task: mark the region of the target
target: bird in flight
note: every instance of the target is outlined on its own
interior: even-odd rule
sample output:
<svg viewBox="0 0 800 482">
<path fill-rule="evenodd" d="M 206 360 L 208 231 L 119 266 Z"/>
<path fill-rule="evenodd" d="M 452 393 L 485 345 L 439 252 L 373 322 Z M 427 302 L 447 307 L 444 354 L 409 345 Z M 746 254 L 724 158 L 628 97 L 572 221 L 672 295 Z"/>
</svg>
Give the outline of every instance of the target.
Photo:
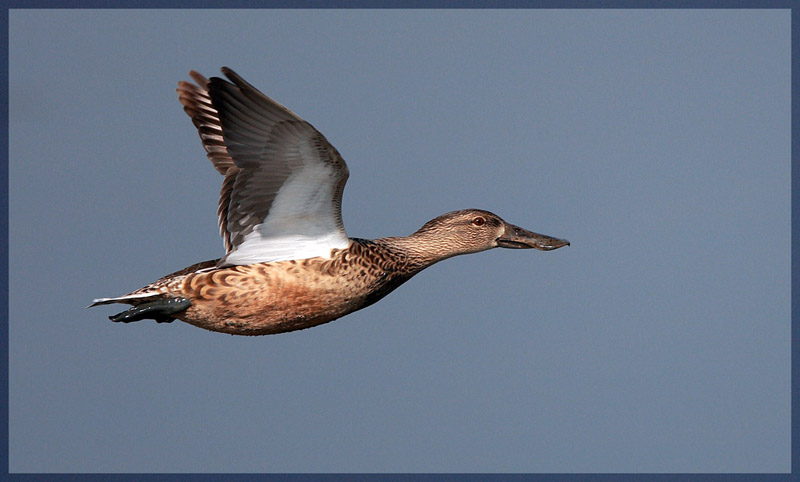
<svg viewBox="0 0 800 482">
<path fill-rule="evenodd" d="M 181 81 L 177 90 L 180 102 L 196 127 L 209 160 L 223 177 L 218 210 L 219 225 L 226 252 L 222 258 L 194 264 L 123 296 L 95 299 L 90 307 L 118 302 L 133 306 L 109 319 L 126 323 L 150 318 L 160 323 L 180 320 L 208 330 L 239 335 L 260 335 L 287 332 L 324 324 L 374 303 L 427 267 L 449 257 L 497 248 L 552 250 L 569 245 L 568 241 L 522 229 L 483 209 L 458 210 L 436 217 L 409 236 L 369 240 L 347 237 L 341 215 L 341 199 L 349 173 L 344 159 L 318 130 L 288 109 L 256 89 L 229 68 L 221 68 L 227 79 L 213 77 L 209 80 L 193 70 L 189 73 L 194 83 Z"/>
</svg>

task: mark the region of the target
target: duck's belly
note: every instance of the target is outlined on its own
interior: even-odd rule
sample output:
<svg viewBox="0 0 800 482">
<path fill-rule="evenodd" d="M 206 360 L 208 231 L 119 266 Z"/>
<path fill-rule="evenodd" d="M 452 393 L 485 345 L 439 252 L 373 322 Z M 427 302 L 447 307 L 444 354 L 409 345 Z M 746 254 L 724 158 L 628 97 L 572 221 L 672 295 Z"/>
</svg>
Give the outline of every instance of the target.
<svg viewBox="0 0 800 482">
<path fill-rule="evenodd" d="M 331 321 L 365 306 L 366 291 L 359 287 L 367 280 L 327 274 L 306 269 L 302 263 L 280 263 L 240 266 L 189 275 L 176 287 L 179 295 L 188 298 L 192 304 L 186 311 L 175 316 L 180 320 L 208 330 L 240 335 L 258 335 L 279 333 L 307 328 Z"/>
</svg>

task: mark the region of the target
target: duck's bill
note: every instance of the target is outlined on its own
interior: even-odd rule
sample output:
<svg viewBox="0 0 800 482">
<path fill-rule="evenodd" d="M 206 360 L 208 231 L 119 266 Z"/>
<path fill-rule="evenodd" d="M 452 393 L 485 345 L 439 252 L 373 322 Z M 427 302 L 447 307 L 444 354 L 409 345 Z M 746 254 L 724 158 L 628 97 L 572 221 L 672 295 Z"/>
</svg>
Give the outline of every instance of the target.
<svg viewBox="0 0 800 482">
<path fill-rule="evenodd" d="M 528 249 L 532 248 L 545 251 L 557 249 L 561 247 L 570 245 L 569 241 L 545 235 L 532 232 L 513 225 L 507 224 L 505 231 L 496 241 L 498 247 L 517 249 Z"/>
</svg>

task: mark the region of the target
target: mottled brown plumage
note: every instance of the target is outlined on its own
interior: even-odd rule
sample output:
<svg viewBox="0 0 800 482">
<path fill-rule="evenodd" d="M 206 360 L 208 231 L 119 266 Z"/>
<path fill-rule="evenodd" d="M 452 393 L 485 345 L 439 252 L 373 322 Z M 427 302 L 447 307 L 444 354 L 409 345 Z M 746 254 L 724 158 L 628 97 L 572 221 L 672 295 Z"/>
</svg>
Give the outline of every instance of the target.
<svg viewBox="0 0 800 482">
<path fill-rule="evenodd" d="M 449 213 L 432 220 L 411 236 L 384 238 L 374 240 L 352 239 L 349 248 L 332 251 L 330 258 L 321 257 L 216 268 L 217 260 L 202 262 L 166 276 L 147 286 L 118 299 L 101 300 L 95 304 L 127 302 L 136 306 L 158 300 L 184 298 L 191 301 L 191 306 L 173 317 L 205 329 L 239 335 L 259 335 L 286 332 L 311 327 L 331 321 L 376 302 L 426 267 L 452 256 L 480 251 L 500 246 L 550 250 L 566 245 L 566 241 L 536 234 L 506 223 L 491 212 L 471 209 Z"/>
<path fill-rule="evenodd" d="M 150 318 L 162 323 L 179 319 L 207 330 L 240 335 L 261 335 L 293 331 L 326 323 L 376 302 L 423 269 L 445 258 L 499 247 L 550 250 L 569 245 L 568 241 L 534 233 L 507 223 L 491 212 L 474 209 L 451 212 L 433 219 L 409 236 L 366 240 L 347 237 L 341 218 L 341 198 L 349 170 L 336 149 L 309 123 L 249 85 L 233 71 L 222 69 L 231 82 L 190 73 L 197 84 L 179 83 L 178 96 L 199 132 L 205 151 L 217 170 L 225 176 L 220 196 L 219 223 L 226 250 L 225 257 L 192 265 L 121 297 L 96 299 L 91 306 L 115 303 L 127 303 L 134 307 L 110 317 L 113 321 L 130 322 Z"/>
</svg>

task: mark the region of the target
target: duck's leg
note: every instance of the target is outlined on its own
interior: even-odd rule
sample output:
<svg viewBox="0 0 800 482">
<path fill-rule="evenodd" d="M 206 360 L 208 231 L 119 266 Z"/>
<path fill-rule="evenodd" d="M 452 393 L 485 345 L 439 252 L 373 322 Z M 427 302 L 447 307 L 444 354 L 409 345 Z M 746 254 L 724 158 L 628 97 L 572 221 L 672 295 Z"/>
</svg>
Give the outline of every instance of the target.
<svg viewBox="0 0 800 482">
<path fill-rule="evenodd" d="M 159 323 L 168 323 L 174 321 L 172 315 L 188 308 L 191 304 L 190 300 L 179 297 L 153 301 L 135 306 L 125 311 L 109 317 L 110 321 L 127 323 L 138 321 L 144 319 L 153 319 Z"/>
</svg>

